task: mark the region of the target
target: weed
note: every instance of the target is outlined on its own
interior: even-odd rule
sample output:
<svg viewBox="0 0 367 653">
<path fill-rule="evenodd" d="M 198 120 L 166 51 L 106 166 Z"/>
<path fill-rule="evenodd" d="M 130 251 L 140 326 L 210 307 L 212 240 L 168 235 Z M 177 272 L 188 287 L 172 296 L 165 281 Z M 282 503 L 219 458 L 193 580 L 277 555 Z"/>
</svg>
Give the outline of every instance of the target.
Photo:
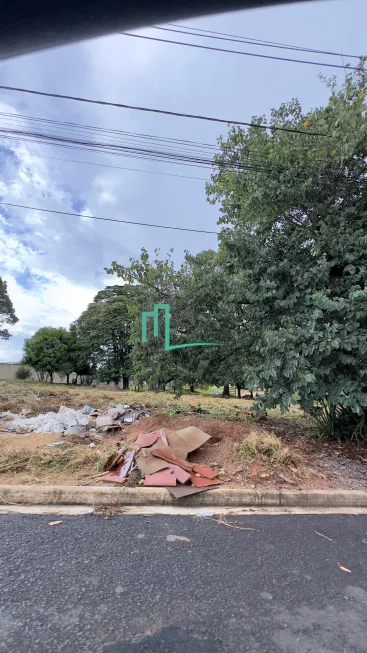
<svg viewBox="0 0 367 653">
<path fill-rule="evenodd" d="M 236 452 L 238 457 L 242 464 L 247 466 L 253 458 L 260 462 L 269 464 L 276 467 L 283 467 L 296 462 L 297 455 L 290 447 L 283 445 L 282 441 L 274 433 L 260 432 L 253 431 L 243 440 L 236 446 Z"/>
</svg>

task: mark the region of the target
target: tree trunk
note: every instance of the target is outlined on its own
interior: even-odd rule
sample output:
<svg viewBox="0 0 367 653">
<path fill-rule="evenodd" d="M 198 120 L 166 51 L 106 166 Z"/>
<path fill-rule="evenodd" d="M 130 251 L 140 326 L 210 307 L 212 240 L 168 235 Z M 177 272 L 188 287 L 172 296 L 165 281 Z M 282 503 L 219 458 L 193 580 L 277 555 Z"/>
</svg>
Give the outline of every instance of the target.
<svg viewBox="0 0 367 653">
<path fill-rule="evenodd" d="M 251 399 L 254 399 L 253 391 L 251 389 L 250 394 Z"/>
<path fill-rule="evenodd" d="M 69 385 L 69 380 L 70 374 L 68 374 L 70 373 L 66 374 L 66 384 Z"/>
<path fill-rule="evenodd" d="M 129 388 L 129 377 L 127 376 L 123 376 L 123 390 L 128 390 Z"/>
<path fill-rule="evenodd" d="M 236 384 L 237 392 L 237 398 L 240 399 L 241 399 L 241 386 L 240 384 Z"/>
<path fill-rule="evenodd" d="M 50 380 L 51 385 L 53 382 L 53 372 L 50 372 L 49 374 Z"/>
<path fill-rule="evenodd" d="M 230 388 L 229 383 L 225 383 L 224 386 L 222 396 L 224 398 L 229 398 L 230 396 Z"/>
<path fill-rule="evenodd" d="M 194 384 L 190 384 L 190 392 L 194 393 L 195 392 L 195 388 Z"/>
</svg>

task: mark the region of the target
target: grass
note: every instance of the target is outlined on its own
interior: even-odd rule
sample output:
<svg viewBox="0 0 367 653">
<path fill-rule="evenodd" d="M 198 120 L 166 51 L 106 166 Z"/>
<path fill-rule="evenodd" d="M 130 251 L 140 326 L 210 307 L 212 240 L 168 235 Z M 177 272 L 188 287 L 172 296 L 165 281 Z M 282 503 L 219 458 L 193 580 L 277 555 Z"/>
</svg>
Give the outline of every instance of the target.
<svg viewBox="0 0 367 653">
<path fill-rule="evenodd" d="M 33 476 L 45 473 L 76 472 L 83 469 L 89 470 L 91 474 L 101 472 L 105 463 L 111 454 L 116 454 L 116 450 L 112 448 L 111 444 L 102 448 L 91 449 L 86 445 L 75 445 L 64 443 L 62 447 L 48 448 L 41 447 L 33 451 L 25 450 L 13 451 L 9 449 L 3 453 L 0 459 L 0 475 L 4 474 L 24 472 Z"/>
<path fill-rule="evenodd" d="M 246 467 L 254 459 L 261 463 L 269 465 L 273 467 L 285 467 L 296 463 L 298 456 L 291 447 L 283 445 L 282 441 L 273 433 L 261 432 L 253 431 L 243 440 L 236 446 L 236 453 L 241 463 Z"/>
<path fill-rule="evenodd" d="M 58 411 L 61 404 L 77 409 L 82 408 L 87 405 L 103 410 L 117 403 L 126 403 L 138 408 L 143 407 L 151 411 L 165 412 L 172 416 L 201 415 L 214 418 L 245 422 L 251 421 L 250 409 L 253 401 L 229 399 L 201 395 L 185 394 L 178 399 L 174 398 L 173 394 L 166 392 L 157 393 L 146 391 L 137 392 L 133 391 L 121 391 L 110 388 L 55 385 L 26 381 L 2 381 L 0 385 L 0 411 L 9 410 L 17 414 L 23 409 L 29 410 L 31 415 L 35 415 L 41 412 Z"/>
</svg>

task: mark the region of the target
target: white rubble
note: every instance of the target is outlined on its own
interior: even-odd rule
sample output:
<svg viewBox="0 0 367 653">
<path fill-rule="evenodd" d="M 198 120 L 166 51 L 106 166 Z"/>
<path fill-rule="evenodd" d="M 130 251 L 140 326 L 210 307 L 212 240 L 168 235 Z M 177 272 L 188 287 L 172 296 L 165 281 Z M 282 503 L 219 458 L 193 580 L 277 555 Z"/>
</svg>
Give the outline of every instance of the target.
<svg viewBox="0 0 367 653">
<path fill-rule="evenodd" d="M 87 415 L 83 414 L 81 410 L 76 410 L 62 406 L 58 413 L 50 412 L 33 417 L 27 418 L 19 416 L 6 424 L 6 430 L 17 432 L 57 433 L 63 433 L 68 429 L 75 426 L 86 426 L 89 420 Z"/>
</svg>

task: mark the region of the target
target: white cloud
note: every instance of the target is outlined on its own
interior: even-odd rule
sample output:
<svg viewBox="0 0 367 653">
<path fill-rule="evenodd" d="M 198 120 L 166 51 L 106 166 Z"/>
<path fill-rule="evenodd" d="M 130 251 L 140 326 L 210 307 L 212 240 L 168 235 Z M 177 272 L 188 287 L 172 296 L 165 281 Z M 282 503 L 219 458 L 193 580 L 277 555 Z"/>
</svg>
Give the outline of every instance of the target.
<svg viewBox="0 0 367 653">
<path fill-rule="evenodd" d="M 13 303 L 19 322 L 8 329 L 13 336 L 20 336 L 21 339 L 17 338 L 18 346 L 12 346 L 12 340 L 0 344 L 0 360 L 19 360 L 22 354 L 22 339 L 32 335 L 38 329 L 44 326 L 51 326 L 68 328 L 71 322 L 76 319 L 92 300 L 99 288 L 88 288 L 73 283 L 61 275 L 57 274 L 47 274 L 42 271 L 33 270 L 34 284 L 31 289 L 22 287 L 13 275 L 9 273 L 2 275 L 7 282 L 9 295 Z M 43 276 L 37 277 L 38 273 Z"/>
<path fill-rule="evenodd" d="M 8 285 L 8 291 L 14 305 L 15 311 L 19 321 L 15 326 L 10 329 L 11 333 L 33 334 L 35 330 L 43 326 L 57 326 L 68 327 L 73 320 L 77 318 L 92 300 L 98 289 L 94 288 L 86 288 L 71 282 L 58 274 L 54 274 L 47 279 L 43 279 L 35 283 L 33 289 L 24 289 L 12 275 L 3 275 Z"/>
</svg>

